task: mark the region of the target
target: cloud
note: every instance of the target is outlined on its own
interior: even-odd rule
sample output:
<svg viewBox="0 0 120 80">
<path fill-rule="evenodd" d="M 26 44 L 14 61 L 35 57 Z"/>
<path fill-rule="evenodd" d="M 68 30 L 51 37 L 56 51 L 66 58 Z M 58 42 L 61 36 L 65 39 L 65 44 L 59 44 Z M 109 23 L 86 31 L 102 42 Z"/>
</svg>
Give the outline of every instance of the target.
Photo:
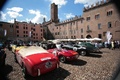
<svg viewBox="0 0 120 80">
<path fill-rule="evenodd" d="M 95 4 L 97 2 L 102 1 L 100 0 L 74 0 L 74 1 L 75 4 L 79 3 L 84 4 L 85 7 L 90 6 L 88 5 Z"/>
<path fill-rule="evenodd" d="M 11 8 L 7 8 L 7 10 L 16 12 L 20 12 L 23 11 L 23 8 L 17 7 L 13 7 Z"/>
<path fill-rule="evenodd" d="M 6 14 L 1 11 L 0 12 L 0 20 L 5 20 L 6 18 Z"/>
<path fill-rule="evenodd" d="M 13 7 L 11 8 L 7 8 L 8 12 L 7 13 L 11 18 L 15 18 L 23 16 L 23 15 L 19 13 L 23 11 L 23 8 L 17 7 Z"/>
<path fill-rule="evenodd" d="M 25 19 L 28 21 L 29 20 L 34 23 L 40 23 L 44 20 L 42 19 L 45 18 L 47 19 L 47 16 L 42 14 L 41 14 L 39 10 L 29 10 L 30 15 L 31 14 L 34 14 L 36 16 L 32 19 Z"/>
<path fill-rule="evenodd" d="M 66 5 L 67 1 L 68 0 L 48 0 L 52 3 L 54 3 L 58 5 L 58 8 L 60 8 L 64 5 Z"/>
<path fill-rule="evenodd" d="M 67 19 L 74 17 L 76 16 L 71 13 L 66 13 L 63 15 L 65 15 Z"/>
<path fill-rule="evenodd" d="M 17 18 L 18 16 L 21 17 L 23 15 L 16 12 L 10 11 L 8 11 L 7 14 L 12 18 Z"/>
</svg>

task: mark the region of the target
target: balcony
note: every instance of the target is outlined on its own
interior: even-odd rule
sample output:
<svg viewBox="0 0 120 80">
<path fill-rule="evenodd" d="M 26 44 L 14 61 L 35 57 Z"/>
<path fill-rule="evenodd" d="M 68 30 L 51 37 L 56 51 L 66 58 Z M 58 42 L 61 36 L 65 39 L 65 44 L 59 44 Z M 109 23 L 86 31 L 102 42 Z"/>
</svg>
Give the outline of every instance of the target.
<svg viewBox="0 0 120 80">
<path fill-rule="evenodd" d="M 92 32 L 92 30 L 88 30 L 85 32 L 90 33 Z"/>
</svg>

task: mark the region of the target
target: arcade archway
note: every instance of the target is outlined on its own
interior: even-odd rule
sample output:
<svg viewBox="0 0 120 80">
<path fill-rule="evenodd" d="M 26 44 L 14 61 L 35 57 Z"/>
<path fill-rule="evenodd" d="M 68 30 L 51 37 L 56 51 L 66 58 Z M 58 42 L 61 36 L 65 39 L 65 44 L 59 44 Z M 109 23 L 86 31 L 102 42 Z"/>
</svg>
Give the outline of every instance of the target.
<svg viewBox="0 0 120 80">
<path fill-rule="evenodd" d="M 91 35 L 87 35 L 86 38 L 92 38 Z"/>
</svg>

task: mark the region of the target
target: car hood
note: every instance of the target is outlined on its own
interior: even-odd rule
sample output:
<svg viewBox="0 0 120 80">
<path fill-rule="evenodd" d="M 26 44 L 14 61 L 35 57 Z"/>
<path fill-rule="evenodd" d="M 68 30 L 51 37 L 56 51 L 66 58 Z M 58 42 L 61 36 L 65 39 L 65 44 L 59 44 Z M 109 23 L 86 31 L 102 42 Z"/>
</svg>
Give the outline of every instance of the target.
<svg viewBox="0 0 120 80">
<path fill-rule="evenodd" d="M 65 55 L 72 56 L 78 54 L 76 51 L 70 50 L 62 49 L 61 53 Z"/>
</svg>

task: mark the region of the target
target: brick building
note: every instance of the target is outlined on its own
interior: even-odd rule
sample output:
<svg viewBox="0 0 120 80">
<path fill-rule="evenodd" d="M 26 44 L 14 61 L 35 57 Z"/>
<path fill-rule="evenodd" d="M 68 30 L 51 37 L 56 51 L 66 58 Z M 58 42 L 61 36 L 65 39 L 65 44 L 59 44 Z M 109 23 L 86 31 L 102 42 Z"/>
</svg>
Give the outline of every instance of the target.
<svg viewBox="0 0 120 80">
<path fill-rule="evenodd" d="M 5 38 L 9 40 L 15 40 L 30 41 L 42 41 L 43 39 L 43 27 L 42 29 L 41 24 L 36 24 L 29 22 L 30 23 L 24 22 L 19 22 L 15 20 L 14 19 L 14 23 L 0 22 L 0 29 L 2 32 L 1 31 L 2 35 L 1 33 L 1 39 Z M 7 31 L 6 36 L 4 36 L 4 31 L 5 33 L 4 29 L 5 30 Z"/>
<path fill-rule="evenodd" d="M 41 28 L 41 24 L 34 24 L 30 22 L 29 23 L 25 22 L 19 22 L 15 20 L 14 25 L 15 35 L 14 35 L 16 39 L 17 40 L 30 41 L 30 40 L 35 41 L 39 41 L 43 40 L 43 29 Z"/>
<path fill-rule="evenodd" d="M 113 3 L 111 1 L 107 0 L 106 1 L 102 0 L 101 2 L 98 2 L 94 5 L 89 6 L 84 8 L 83 11 L 83 15 L 81 16 L 76 16 L 70 19 L 61 22 L 60 23 L 57 15 L 58 15 L 57 5 L 53 4 L 51 4 L 51 20 L 46 22 L 44 19 L 44 23 L 43 21 L 42 25 L 44 29 L 44 37 L 47 39 L 68 39 L 85 38 L 93 38 L 97 37 L 103 39 L 103 41 L 106 41 L 106 32 L 109 31 L 112 35 L 112 39 L 115 40 L 120 40 L 119 33 L 120 35 L 120 15 L 117 10 Z M 47 36 L 48 35 L 50 36 Z"/>
<path fill-rule="evenodd" d="M 0 40 L 9 39 L 9 40 L 14 38 L 14 24 L 5 22 L 0 22 Z"/>
</svg>

